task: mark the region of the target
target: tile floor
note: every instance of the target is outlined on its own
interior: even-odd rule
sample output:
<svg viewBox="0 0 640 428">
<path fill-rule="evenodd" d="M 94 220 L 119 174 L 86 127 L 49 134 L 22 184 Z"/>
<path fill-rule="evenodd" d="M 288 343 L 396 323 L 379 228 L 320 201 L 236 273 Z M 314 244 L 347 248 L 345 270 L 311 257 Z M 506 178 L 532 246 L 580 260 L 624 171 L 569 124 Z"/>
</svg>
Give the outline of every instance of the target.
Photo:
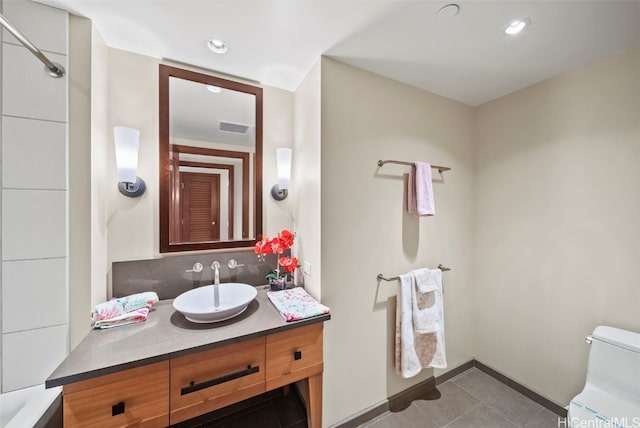
<svg viewBox="0 0 640 428">
<path fill-rule="evenodd" d="M 438 386 L 436 391 L 423 398 L 416 400 L 404 410 L 394 413 L 388 411 L 358 428 L 488 428 L 555 428 L 567 426 L 559 423 L 559 416 L 536 403 L 476 368 L 472 368 Z"/>
</svg>

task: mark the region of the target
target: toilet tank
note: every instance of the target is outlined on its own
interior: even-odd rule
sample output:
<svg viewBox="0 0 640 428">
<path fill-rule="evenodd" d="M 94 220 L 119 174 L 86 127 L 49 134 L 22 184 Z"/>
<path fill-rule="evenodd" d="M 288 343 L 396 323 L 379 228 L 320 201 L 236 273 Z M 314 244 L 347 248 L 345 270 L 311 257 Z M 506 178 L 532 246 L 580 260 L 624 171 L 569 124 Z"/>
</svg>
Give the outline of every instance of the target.
<svg viewBox="0 0 640 428">
<path fill-rule="evenodd" d="M 598 326 L 593 330 L 591 348 L 589 354 L 585 390 L 588 386 L 606 391 L 610 394 L 635 403 L 640 402 L 640 334 L 608 326 Z"/>
</svg>

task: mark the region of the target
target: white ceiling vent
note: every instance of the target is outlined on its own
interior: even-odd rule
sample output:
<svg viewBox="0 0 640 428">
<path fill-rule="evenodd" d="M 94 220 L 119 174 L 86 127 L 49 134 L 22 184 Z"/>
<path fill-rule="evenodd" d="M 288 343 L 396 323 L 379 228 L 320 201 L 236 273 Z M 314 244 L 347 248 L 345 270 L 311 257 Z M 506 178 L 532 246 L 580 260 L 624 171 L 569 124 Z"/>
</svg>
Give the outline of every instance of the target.
<svg viewBox="0 0 640 428">
<path fill-rule="evenodd" d="M 219 124 L 219 130 L 221 131 L 234 133 L 245 134 L 247 133 L 250 127 L 249 125 L 240 124 L 222 121 L 220 121 Z"/>
</svg>

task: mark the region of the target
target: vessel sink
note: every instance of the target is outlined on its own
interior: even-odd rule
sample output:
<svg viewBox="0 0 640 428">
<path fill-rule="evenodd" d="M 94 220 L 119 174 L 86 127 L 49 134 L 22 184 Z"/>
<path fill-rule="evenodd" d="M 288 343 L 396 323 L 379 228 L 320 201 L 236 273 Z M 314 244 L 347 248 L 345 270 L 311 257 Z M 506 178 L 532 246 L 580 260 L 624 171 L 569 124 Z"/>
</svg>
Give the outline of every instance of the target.
<svg viewBox="0 0 640 428">
<path fill-rule="evenodd" d="M 219 285 L 219 307 L 214 306 L 214 285 L 202 286 L 183 293 L 173 300 L 173 308 L 183 314 L 187 320 L 196 323 L 211 323 L 223 321 L 239 315 L 246 310 L 247 306 L 254 300 L 257 295 L 257 291 L 255 287 L 244 283 L 223 283 Z"/>
</svg>

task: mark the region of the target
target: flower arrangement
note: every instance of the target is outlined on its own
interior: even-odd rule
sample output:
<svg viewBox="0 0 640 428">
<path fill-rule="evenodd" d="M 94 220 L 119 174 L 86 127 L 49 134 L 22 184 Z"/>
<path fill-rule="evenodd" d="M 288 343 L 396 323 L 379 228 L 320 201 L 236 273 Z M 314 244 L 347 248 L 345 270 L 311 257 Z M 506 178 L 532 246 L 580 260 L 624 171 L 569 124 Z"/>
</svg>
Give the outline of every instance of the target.
<svg viewBox="0 0 640 428">
<path fill-rule="evenodd" d="M 267 255 L 272 254 L 277 255 L 278 259 L 275 270 L 268 273 L 265 278 L 269 280 L 270 284 L 277 284 L 279 288 L 284 288 L 285 281 L 287 274 L 293 273 L 298 266 L 298 259 L 294 257 L 282 256 L 285 251 L 293 246 L 295 237 L 289 230 L 284 229 L 275 237 L 271 239 L 267 237 L 257 242 L 255 248 L 255 252 L 260 260 L 264 260 Z"/>
</svg>

